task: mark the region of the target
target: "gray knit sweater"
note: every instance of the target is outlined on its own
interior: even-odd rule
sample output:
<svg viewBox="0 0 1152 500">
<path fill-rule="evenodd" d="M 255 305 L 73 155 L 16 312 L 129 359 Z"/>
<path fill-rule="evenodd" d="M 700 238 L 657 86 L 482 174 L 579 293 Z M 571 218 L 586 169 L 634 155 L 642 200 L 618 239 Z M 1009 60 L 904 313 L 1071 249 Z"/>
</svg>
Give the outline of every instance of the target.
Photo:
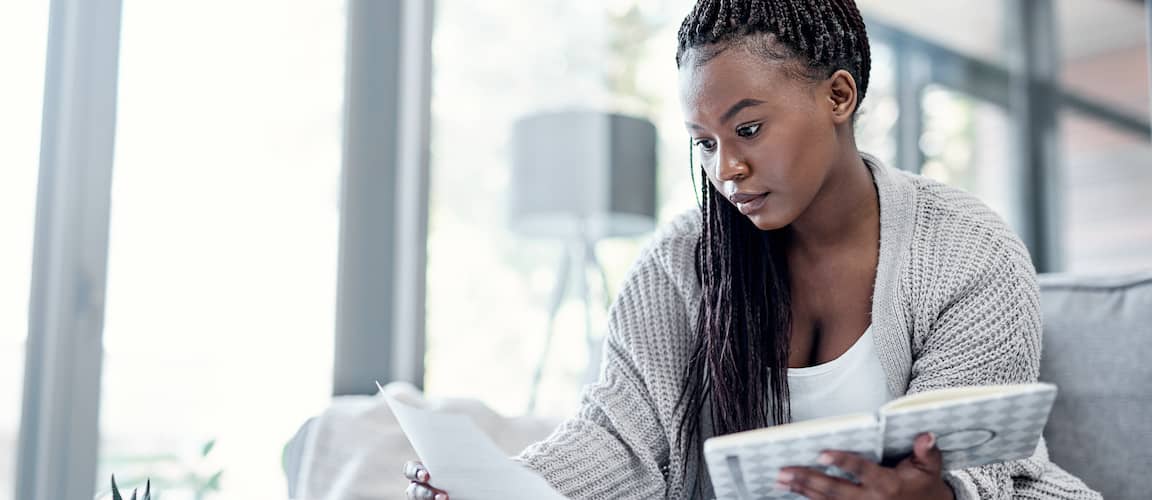
<svg viewBox="0 0 1152 500">
<path fill-rule="evenodd" d="M 892 394 L 901 395 L 946 387 L 1037 381 L 1039 367 L 1041 323 L 1035 274 L 1027 250 L 1004 223 L 974 196 L 931 180 L 878 165 L 869 158 L 869 166 L 879 195 L 881 234 L 871 320 L 876 346 Z M 560 425 L 550 437 L 525 449 L 517 459 L 541 474 L 560 492 L 574 499 L 613 498 L 646 499 L 688 497 L 702 464 L 677 447 L 677 433 L 685 412 L 676 405 L 685 365 L 689 358 L 700 293 L 693 262 L 702 216 L 694 209 L 661 228 L 631 269 L 611 309 L 601 379 L 585 389 L 579 414 Z M 1043 441 L 1033 457 L 1023 460 L 944 473 L 958 499 L 1058 498 L 1095 500 L 1099 495 L 1049 461 Z M 712 496 L 707 474 L 700 475 L 705 493 Z M 702 436 L 712 435 L 706 416 L 702 421 Z"/>
</svg>

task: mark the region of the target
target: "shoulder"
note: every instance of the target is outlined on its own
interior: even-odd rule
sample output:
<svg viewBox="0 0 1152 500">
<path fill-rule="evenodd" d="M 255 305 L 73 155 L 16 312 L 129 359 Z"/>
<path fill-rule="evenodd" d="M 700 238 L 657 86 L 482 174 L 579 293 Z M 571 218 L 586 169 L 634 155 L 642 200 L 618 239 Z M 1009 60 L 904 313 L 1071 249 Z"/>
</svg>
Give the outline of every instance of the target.
<svg viewBox="0 0 1152 500">
<path fill-rule="evenodd" d="M 696 208 L 692 208 L 677 215 L 659 227 L 655 233 L 649 245 L 649 250 L 653 252 L 672 274 L 678 274 L 686 265 L 693 268 L 696 248 L 702 229 L 702 216 L 700 210 Z"/>
<path fill-rule="evenodd" d="M 666 276 L 683 294 L 691 291 L 692 285 L 696 283 L 695 268 L 696 249 L 701 232 L 702 222 L 700 209 L 693 208 L 682 212 L 658 227 L 640 253 L 636 263 L 632 269 L 631 274 L 643 272 L 655 272 Z"/>
<path fill-rule="evenodd" d="M 673 398 L 683 369 L 691 354 L 698 290 L 695 271 L 694 255 L 701 222 L 695 220 L 690 211 L 679 215 L 661 225 L 650 238 L 629 270 L 609 310 L 608 342 L 610 346 L 616 346 L 643 379 L 649 390 Z"/>
<path fill-rule="evenodd" d="M 1000 216 L 977 197 L 963 190 L 919 175 L 900 173 L 910 181 L 914 190 L 914 207 L 909 265 L 906 271 L 917 281 L 923 281 L 939 292 L 961 294 L 991 281 L 997 274 L 1026 282 L 1035 283 L 1035 273 L 1028 250 L 1019 237 Z"/>
<path fill-rule="evenodd" d="M 610 320 L 621 323 L 614 333 L 627 343 L 647 344 L 660 338 L 660 344 L 666 344 L 668 335 L 678 336 L 675 332 L 687 333 L 687 327 L 693 319 L 699 290 L 695 269 L 695 249 L 700 230 L 699 211 L 693 210 L 680 214 L 658 227 L 643 248 L 627 273 L 610 309 Z"/>
</svg>

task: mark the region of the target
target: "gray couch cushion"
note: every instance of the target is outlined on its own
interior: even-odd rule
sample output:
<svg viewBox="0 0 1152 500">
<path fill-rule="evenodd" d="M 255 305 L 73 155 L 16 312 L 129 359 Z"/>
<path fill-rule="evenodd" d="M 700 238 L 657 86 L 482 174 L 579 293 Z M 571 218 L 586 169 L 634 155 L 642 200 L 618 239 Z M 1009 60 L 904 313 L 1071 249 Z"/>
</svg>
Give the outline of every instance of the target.
<svg viewBox="0 0 1152 500">
<path fill-rule="evenodd" d="M 1053 462 L 1079 477 L 1108 499 L 1148 499 L 1152 493 L 1152 272 L 1119 276 L 1095 277 L 1064 275 L 1041 275 L 1040 282 L 1044 327 L 1043 352 L 1040 379 L 1059 385 L 1059 395 L 1045 433 Z"/>
</svg>

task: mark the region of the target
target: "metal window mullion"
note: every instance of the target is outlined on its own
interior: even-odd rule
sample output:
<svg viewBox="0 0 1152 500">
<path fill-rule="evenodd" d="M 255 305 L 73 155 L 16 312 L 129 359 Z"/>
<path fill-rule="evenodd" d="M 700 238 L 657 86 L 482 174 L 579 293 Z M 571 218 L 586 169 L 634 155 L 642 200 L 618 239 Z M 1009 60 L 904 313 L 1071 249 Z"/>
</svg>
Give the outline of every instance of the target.
<svg viewBox="0 0 1152 500">
<path fill-rule="evenodd" d="M 432 2 L 425 0 L 350 0 L 348 10 L 347 54 L 339 261 L 333 395 L 375 393 L 375 381 L 405 380 L 420 386 L 423 380 L 425 267 L 428 189 L 428 152 Z"/>
<path fill-rule="evenodd" d="M 899 168 L 916 173 L 921 172 L 925 158 L 920 142 L 924 127 L 922 97 L 930 77 L 931 63 L 923 52 L 906 41 L 904 37 L 899 37 L 892 43 L 896 54 L 896 88 L 898 108 L 898 115 L 896 124 L 897 142 L 897 164 Z"/>
<path fill-rule="evenodd" d="M 1012 0 L 1006 4 L 1007 13 L 1005 30 L 1008 45 L 1010 80 L 1010 116 L 1013 124 L 1016 161 L 1010 174 L 1014 192 L 1020 193 L 1018 206 L 1023 224 L 1019 234 L 1029 249 L 1037 272 L 1051 272 L 1061 270 L 1061 255 L 1062 175 L 1063 167 L 1058 156 L 1058 123 L 1060 62 L 1057 39 L 1056 8 L 1050 0 Z"/>
<path fill-rule="evenodd" d="M 425 318 L 428 218 L 430 171 L 430 144 L 433 10 L 435 3 L 430 0 L 407 0 L 404 16 L 405 28 L 401 64 L 399 131 L 397 201 L 397 297 L 393 329 L 393 377 L 423 387 L 425 343 Z"/>
<path fill-rule="evenodd" d="M 893 44 L 905 44 L 909 49 L 922 54 L 931 62 L 930 82 L 940 84 L 1001 107 L 1007 110 L 1010 106 L 1011 71 L 1000 65 L 974 58 L 886 24 L 880 20 L 868 17 L 869 33 L 879 40 L 885 40 Z M 1114 105 L 1074 91 L 1060 88 L 1058 82 L 1050 82 L 1057 104 L 1092 119 L 1097 120 L 1123 131 L 1144 136 L 1152 136 L 1152 126 L 1149 119 L 1142 113 L 1134 113 L 1118 108 Z M 1150 19 L 1150 31 L 1152 31 L 1152 19 Z"/>
<path fill-rule="evenodd" d="M 108 245 L 109 212 L 115 124 L 121 0 L 52 0 L 50 15 L 41 137 L 40 164 L 21 425 L 17 458 L 16 497 L 25 500 L 49 500 L 92 497 L 97 467 L 102 336 Z"/>
</svg>

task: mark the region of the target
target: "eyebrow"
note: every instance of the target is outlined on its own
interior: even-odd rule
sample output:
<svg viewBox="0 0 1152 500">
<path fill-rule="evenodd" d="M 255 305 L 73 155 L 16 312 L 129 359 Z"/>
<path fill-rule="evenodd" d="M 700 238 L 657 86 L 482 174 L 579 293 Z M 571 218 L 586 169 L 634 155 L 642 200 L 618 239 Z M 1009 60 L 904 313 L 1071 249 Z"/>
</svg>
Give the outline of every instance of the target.
<svg viewBox="0 0 1152 500">
<path fill-rule="evenodd" d="M 721 116 L 721 123 L 725 123 L 732 119 L 737 113 L 746 108 L 756 106 L 766 102 L 750 98 L 744 98 L 735 104 L 726 112 Z M 692 123 L 687 123 L 689 127 L 698 129 L 702 127 Z"/>
</svg>

